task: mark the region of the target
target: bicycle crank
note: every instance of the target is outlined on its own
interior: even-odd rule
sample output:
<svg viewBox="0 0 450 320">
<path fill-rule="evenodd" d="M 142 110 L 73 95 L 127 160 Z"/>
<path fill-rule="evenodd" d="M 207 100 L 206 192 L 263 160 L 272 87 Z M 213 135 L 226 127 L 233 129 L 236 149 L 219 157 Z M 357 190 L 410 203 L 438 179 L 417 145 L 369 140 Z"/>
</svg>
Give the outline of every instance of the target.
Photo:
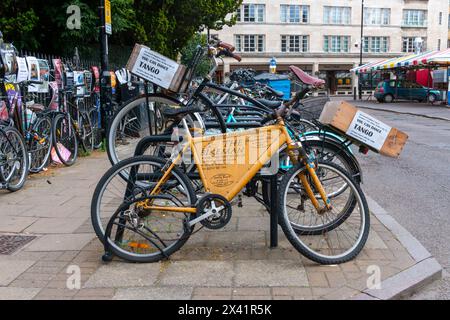
<svg viewBox="0 0 450 320">
<path fill-rule="evenodd" d="M 232 214 L 232 208 L 231 204 L 227 199 L 220 195 L 214 194 L 209 194 L 202 197 L 198 202 L 196 207 L 197 209 L 197 217 L 189 222 L 189 226 L 193 226 L 195 224 L 199 222 L 206 228 L 215 230 L 220 229 L 226 226 L 229 222 L 231 218 Z"/>
</svg>

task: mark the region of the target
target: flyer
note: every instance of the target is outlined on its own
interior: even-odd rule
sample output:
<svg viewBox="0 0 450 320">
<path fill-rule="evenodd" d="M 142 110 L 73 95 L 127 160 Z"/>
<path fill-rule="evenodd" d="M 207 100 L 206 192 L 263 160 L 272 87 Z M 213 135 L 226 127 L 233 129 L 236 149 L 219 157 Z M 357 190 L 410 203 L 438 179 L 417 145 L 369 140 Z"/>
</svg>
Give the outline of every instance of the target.
<svg viewBox="0 0 450 320">
<path fill-rule="evenodd" d="M 20 83 L 24 81 L 28 80 L 29 74 L 27 63 L 25 58 L 21 57 L 17 57 L 18 70 L 17 75 L 17 82 Z"/>
<path fill-rule="evenodd" d="M 54 77 L 59 89 L 62 89 L 63 87 L 63 67 L 61 59 L 53 59 L 52 61 L 54 69 Z"/>
<path fill-rule="evenodd" d="M 28 79 L 31 80 L 36 81 L 40 81 L 39 63 L 38 62 L 36 58 L 31 56 L 26 57 L 26 59 L 28 67 L 28 73 L 29 71 Z M 39 86 L 40 85 L 32 84 L 28 86 L 28 92 L 38 92 Z"/>
<path fill-rule="evenodd" d="M 47 93 L 49 92 L 48 85 L 50 73 L 50 67 L 49 69 L 48 61 L 43 59 L 38 59 L 39 67 L 40 81 L 44 82 L 38 86 L 38 92 L 43 93 Z"/>
</svg>

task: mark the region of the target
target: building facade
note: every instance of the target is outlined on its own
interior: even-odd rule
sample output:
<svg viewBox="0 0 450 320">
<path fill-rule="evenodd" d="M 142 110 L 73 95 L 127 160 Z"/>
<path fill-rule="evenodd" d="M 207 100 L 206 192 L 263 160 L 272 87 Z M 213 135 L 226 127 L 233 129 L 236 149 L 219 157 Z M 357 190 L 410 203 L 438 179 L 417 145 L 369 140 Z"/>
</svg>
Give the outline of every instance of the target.
<svg viewBox="0 0 450 320">
<path fill-rule="evenodd" d="M 363 48 L 363 63 L 385 59 L 421 50 L 435 50 L 447 48 L 449 41 L 449 3 L 444 0 L 364 0 L 364 14 L 362 18 L 362 0 L 245 0 L 237 13 L 237 24 L 219 31 L 211 31 L 211 34 L 217 34 L 221 40 L 234 44 L 243 58 L 241 64 L 225 58 L 224 73 L 246 65 L 260 71 L 269 71 L 269 60 L 274 57 L 277 62 L 277 72 L 283 72 L 288 70 L 289 65 L 295 64 L 306 71 L 326 79 L 332 92 L 351 90 L 356 81 L 348 71 L 360 63 L 360 44 Z M 361 42 L 361 22 L 363 18 L 363 39 Z"/>
</svg>

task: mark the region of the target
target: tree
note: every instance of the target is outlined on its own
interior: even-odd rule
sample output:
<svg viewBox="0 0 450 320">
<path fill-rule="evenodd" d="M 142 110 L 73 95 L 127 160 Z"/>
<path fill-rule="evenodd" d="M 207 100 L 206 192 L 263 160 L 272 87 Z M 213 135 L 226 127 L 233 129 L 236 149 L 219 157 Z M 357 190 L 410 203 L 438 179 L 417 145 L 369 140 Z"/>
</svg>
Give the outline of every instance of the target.
<svg viewBox="0 0 450 320">
<path fill-rule="evenodd" d="M 153 49 L 167 56 L 174 57 L 189 41 L 196 32 L 204 28 L 219 29 L 226 25 L 232 25 L 236 20 L 232 17 L 226 17 L 230 13 L 235 12 L 242 0 L 111 0 L 113 33 L 110 39 L 110 44 L 116 47 L 125 47 L 124 51 L 128 51 L 136 42 L 148 45 Z M 47 53 L 66 55 L 71 55 L 76 45 L 82 57 L 98 57 L 99 26 L 98 11 L 99 0 L 47 0 L 43 1 L 29 0 L 2 0 L 0 7 L 0 29 L 4 34 L 5 41 L 13 41 L 18 49 L 35 50 Z M 69 16 L 66 12 L 68 5 L 78 5 L 81 10 L 81 29 L 69 30 L 66 25 Z"/>
</svg>

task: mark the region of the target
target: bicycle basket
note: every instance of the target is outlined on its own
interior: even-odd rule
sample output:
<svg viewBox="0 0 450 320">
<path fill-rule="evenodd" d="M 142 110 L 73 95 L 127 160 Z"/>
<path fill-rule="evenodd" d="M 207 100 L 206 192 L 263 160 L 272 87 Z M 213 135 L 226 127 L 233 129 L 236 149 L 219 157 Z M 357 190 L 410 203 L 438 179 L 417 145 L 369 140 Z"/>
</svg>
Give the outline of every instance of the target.
<svg viewBox="0 0 450 320">
<path fill-rule="evenodd" d="M 136 44 L 128 61 L 126 68 L 133 74 L 158 86 L 176 93 L 185 93 L 189 87 L 189 85 L 195 73 L 195 70 L 202 56 L 202 52 L 199 48 L 188 67 L 180 64 L 156 52 L 145 46 L 138 44 Z"/>
<path fill-rule="evenodd" d="M 300 114 L 301 118 L 307 120 L 318 120 L 323 110 L 325 105 L 331 99 L 327 96 L 319 96 L 317 97 L 309 97 L 301 101 L 301 105 L 297 108 L 297 110 Z"/>
</svg>

